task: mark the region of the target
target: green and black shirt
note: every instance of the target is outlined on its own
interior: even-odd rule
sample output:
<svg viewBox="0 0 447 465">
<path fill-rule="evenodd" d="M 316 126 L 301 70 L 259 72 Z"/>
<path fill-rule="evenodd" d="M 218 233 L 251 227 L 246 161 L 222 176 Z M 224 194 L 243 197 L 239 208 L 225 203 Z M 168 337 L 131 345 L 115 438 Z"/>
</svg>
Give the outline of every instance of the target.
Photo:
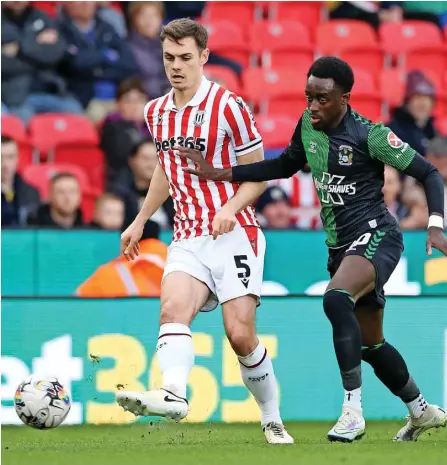
<svg viewBox="0 0 447 465">
<path fill-rule="evenodd" d="M 382 189 L 384 181 L 384 164 L 390 165 L 401 171 L 405 171 L 417 156 L 417 170 L 407 173 L 421 180 L 430 172 L 437 170 L 424 160 L 406 143 L 401 140 L 388 128 L 381 123 L 375 124 L 360 115 L 349 107 L 345 116 L 338 128 L 322 131 L 315 130 L 311 123 L 308 109 L 304 112 L 298 123 L 289 145 L 278 158 L 232 168 L 232 181 L 261 181 L 289 177 L 309 164 L 321 204 L 321 216 L 327 236 L 326 243 L 329 247 L 337 248 L 351 243 L 367 230 L 378 227 L 382 230 L 398 228 L 397 222 L 388 211 L 383 198 Z M 438 196 L 437 185 L 433 197 Z"/>
</svg>

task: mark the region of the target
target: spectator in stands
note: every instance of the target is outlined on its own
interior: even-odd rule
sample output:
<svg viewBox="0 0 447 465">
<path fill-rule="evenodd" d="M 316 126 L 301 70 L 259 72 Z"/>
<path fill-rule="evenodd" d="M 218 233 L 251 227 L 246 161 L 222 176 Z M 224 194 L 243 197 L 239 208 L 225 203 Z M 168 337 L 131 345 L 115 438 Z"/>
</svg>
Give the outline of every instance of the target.
<svg viewBox="0 0 447 465">
<path fill-rule="evenodd" d="M 126 23 L 125 19 L 120 8 L 115 8 L 110 6 L 111 2 L 107 1 L 97 1 L 98 9 L 98 16 L 104 21 L 109 23 L 114 28 L 116 33 L 122 38 L 126 38 L 127 34 L 127 30 Z"/>
<path fill-rule="evenodd" d="M 115 182 L 108 187 L 108 191 L 122 198 L 125 204 L 125 227 L 131 224 L 143 203 L 149 187 L 155 167 L 158 162 L 156 149 L 154 143 L 150 140 L 144 140 L 136 145 L 129 160 L 129 164 L 127 168 L 123 168 L 117 176 Z M 159 211 L 157 211 L 146 225 L 142 238 L 158 237 L 160 227 L 164 229 L 172 227 L 174 215 L 174 211 L 172 198 L 169 196 Z"/>
<path fill-rule="evenodd" d="M 270 229 L 282 229 L 293 228 L 292 219 L 292 210 L 290 204 L 290 200 L 284 190 L 277 186 L 272 186 L 267 188 L 265 192 L 260 197 L 256 205 L 256 210 L 259 214 L 259 219 L 263 227 Z"/>
<path fill-rule="evenodd" d="M 409 214 L 409 209 L 400 202 L 400 195 L 402 187 L 398 171 L 390 166 L 386 165 L 385 168 L 383 192 L 385 204 L 390 212 L 401 225 L 403 221 Z"/>
<path fill-rule="evenodd" d="M 1 136 L 1 214 L 2 226 L 26 226 L 28 215 L 36 211 L 40 203 L 40 197 L 38 191 L 32 186 L 26 183 L 17 171 L 19 156 L 19 150 L 16 142 L 12 139 L 6 136 Z"/>
<path fill-rule="evenodd" d="M 137 68 L 132 55 L 126 41 L 122 40 L 111 25 L 100 18 L 97 14 L 97 3 L 92 1 L 71 1 L 64 2 L 61 14 L 61 31 L 68 45 L 66 54 L 60 68 L 62 73 L 67 79 L 69 88 L 79 99 L 93 121 L 98 122 L 110 111 L 114 108 L 116 91 L 117 87 L 121 81 L 137 73 Z"/>
<path fill-rule="evenodd" d="M 144 88 L 142 82 L 139 78 L 129 78 L 121 83 L 118 89 L 116 97 L 117 101 L 117 112 L 109 114 L 104 121 L 101 131 L 101 148 L 105 152 L 108 182 L 112 182 L 119 170 L 128 166 L 128 161 L 133 149 L 137 143 L 146 138 L 151 137 L 145 121 L 144 111 L 144 107 L 148 99 Z"/>
<path fill-rule="evenodd" d="M 437 168 L 441 175 L 444 181 L 444 200 L 445 198 L 444 226 L 447 227 L 447 137 L 438 137 L 433 139 L 429 146 L 427 150 L 427 159 Z"/>
<path fill-rule="evenodd" d="M 82 107 L 78 101 L 67 93 L 67 87 L 64 81 L 56 72 L 56 67 L 64 56 L 66 45 L 65 41 L 61 36 L 56 23 L 43 12 L 26 2 L 13 1 L 2 3 L 1 33 L 2 53 L 1 82 L 2 80 L 1 94 L 2 106 L 6 106 L 8 112 L 16 115 L 26 123 L 37 113 L 53 112 L 64 113 L 82 113 Z"/>
<path fill-rule="evenodd" d="M 412 71 L 408 75 L 405 95 L 403 105 L 393 111 L 393 117 L 388 125 L 392 130 L 398 136 L 421 154 L 425 155 L 426 150 L 429 143 L 437 134 L 434 123 L 434 118 L 432 114 L 435 101 L 435 90 L 433 85 L 425 76 L 421 71 Z"/>
<path fill-rule="evenodd" d="M 128 12 L 131 28 L 128 41 L 141 75 L 143 79 L 146 92 L 152 99 L 163 95 L 169 91 L 170 85 L 164 69 L 162 51 L 160 40 L 160 33 L 163 20 L 163 2 L 143 1 L 145 2 L 132 2 L 129 6 Z"/>
<path fill-rule="evenodd" d="M 122 230 L 123 228 L 125 214 L 124 203 L 122 199 L 110 193 L 105 193 L 96 200 L 93 218 L 91 225 L 93 228 L 105 230 Z"/>
<path fill-rule="evenodd" d="M 80 209 L 81 195 L 80 187 L 76 177 L 69 173 L 59 173 L 52 178 L 50 184 L 50 191 L 48 199 L 48 203 L 42 204 L 35 215 L 30 216 L 28 224 L 39 227 L 70 229 L 84 225 L 82 214 Z"/>
</svg>

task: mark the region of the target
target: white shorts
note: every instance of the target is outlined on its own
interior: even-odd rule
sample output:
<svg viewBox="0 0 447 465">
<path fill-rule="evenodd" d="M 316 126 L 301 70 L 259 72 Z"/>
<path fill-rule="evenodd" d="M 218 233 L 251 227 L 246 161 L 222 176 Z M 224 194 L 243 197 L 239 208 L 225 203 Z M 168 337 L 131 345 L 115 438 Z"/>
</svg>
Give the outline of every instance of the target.
<svg viewBox="0 0 447 465">
<path fill-rule="evenodd" d="M 201 311 L 209 311 L 214 309 L 217 305 L 241 296 L 250 295 L 257 296 L 259 305 L 262 282 L 266 241 L 261 229 L 251 226 L 246 228 L 239 227 L 231 232 L 220 236 L 215 241 L 212 236 L 199 236 L 172 243 L 169 247 L 163 278 L 172 272 L 181 271 L 205 283 L 211 291 L 210 297 Z"/>
</svg>

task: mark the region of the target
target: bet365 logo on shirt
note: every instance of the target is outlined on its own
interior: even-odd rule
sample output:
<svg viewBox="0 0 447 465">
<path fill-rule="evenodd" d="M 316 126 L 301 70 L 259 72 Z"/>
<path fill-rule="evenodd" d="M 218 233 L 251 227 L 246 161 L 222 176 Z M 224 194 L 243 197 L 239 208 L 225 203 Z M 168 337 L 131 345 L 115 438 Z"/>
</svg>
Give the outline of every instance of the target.
<svg viewBox="0 0 447 465">
<path fill-rule="evenodd" d="M 157 152 L 172 150 L 177 146 L 185 147 L 198 150 L 202 152 L 206 151 L 206 138 L 189 137 L 177 136 L 176 137 L 172 137 L 168 140 L 160 140 L 156 138 L 154 140 Z"/>
<path fill-rule="evenodd" d="M 351 196 L 356 194 L 356 183 L 342 184 L 346 176 L 334 175 L 326 172 L 322 172 L 321 180 L 314 176 L 313 180 L 322 204 L 344 205 L 344 200 L 342 195 L 347 195 Z"/>
</svg>

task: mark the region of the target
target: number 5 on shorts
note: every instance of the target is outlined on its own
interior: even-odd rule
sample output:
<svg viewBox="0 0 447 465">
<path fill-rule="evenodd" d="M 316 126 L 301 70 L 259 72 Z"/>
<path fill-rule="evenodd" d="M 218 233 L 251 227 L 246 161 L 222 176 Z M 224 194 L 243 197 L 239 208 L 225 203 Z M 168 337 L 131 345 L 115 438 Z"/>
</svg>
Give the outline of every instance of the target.
<svg viewBox="0 0 447 465">
<path fill-rule="evenodd" d="M 245 270 L 238 273 L 238 277 L 246 288 L 248 287 L 249 278 L 251 274 L 250 266 L 246 263 L 245 263 L 248 259 L 247 255 L 236 255 L 238 256 L 234 256 L 234 258 L 235 264 L 238 270 Z"/>
</svg>

